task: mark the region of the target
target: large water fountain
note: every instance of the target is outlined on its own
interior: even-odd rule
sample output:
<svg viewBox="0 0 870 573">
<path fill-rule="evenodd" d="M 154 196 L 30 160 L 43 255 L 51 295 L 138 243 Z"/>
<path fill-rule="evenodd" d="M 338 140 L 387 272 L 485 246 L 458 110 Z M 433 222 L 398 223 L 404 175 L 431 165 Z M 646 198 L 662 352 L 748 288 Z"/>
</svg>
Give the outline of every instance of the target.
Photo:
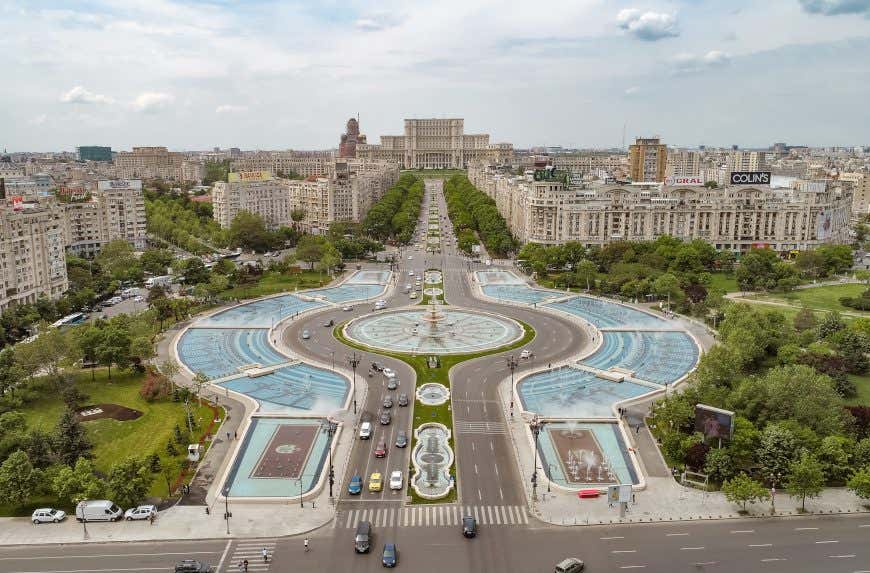
<svg viewBox="0 0 870 573">
<path fill-rule="evenodd" d="M 344 335 L 359 343 L 380 350 L 408 353 L 443 354 L 472 353 L 496 348 L 510 344 L 522 338 L 524 330 L 518 322 L 498 315 L 457 307 L 431 304 L 424 308 L 419 306 L 378 312 L 352 321 L 344 328 Z"/>
</svg>

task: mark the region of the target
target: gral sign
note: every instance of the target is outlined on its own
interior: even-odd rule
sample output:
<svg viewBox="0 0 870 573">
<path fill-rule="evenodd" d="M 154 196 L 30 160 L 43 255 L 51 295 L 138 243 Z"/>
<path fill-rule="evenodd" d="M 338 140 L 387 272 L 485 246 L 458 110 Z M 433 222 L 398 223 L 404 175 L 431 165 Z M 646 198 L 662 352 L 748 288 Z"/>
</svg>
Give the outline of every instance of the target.
<svg viewBox="0 0 870 573">
<path fill-rule="evenodd" d="M 706 439 L 715 438 L 729 440 L 731 439 L 733 431 L 734 412 L 709 406 L 702 404 L 697 404 L 695 408 L 695 431 L 703 434 Z"/>
<path fill-rule="evenodd" d="M 732 171 L 730 178 L 730 185 L 769 185 L 771 182 L 771 172 L 765 171 Z"/>
<path fill-rule="evenodd" d="M 232 172 L 228 173 L 228 182 L 253 181 L 267 181 L 272 179 L 271 171 L 244 171 L 242 172 Z"/>
<path fill-rule="evenodd" d="M 665 180 L 665 184 L 669 186 L 683 185 L 694 186 L 699 186 L 704 184 L 703 178 L 699 177 L 667 177 Z"/>
<path fill-rule="evenodd" d="M 142 189 L 142 184 L 141 180 L 104 180 L 98 182 L 98 189 L 102 191 L 117 189 Z"/>
</svg>

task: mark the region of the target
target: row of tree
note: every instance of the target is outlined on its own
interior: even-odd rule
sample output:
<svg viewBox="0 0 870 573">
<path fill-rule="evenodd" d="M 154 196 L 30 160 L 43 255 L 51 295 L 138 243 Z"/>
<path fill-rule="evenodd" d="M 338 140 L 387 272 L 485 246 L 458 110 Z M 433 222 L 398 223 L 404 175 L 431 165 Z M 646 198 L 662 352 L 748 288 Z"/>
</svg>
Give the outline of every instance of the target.
<svg viewBox="0 0 870 573">
<path fill-rule="evenodd" d="M 505 257 L 515 249 L 516 243 L 504 219 L 498 211 L 494 201 L 471 184 L 465 174 L 455 174 L 444 183 L 444 188 L 449 214 L 457 236 L 457 247 L 466 252 L 470 252 L 478 237 L 492 256 Z"/>
<path fill-rule="evenodd" d="M 385 193 L 383 197 L 369 210 L 362 224 L 362 229 L 365 234 L 378 241 L 392 240 L 401 244 L 408 244 L 412 239 L 419 215 L 424 194 L 424 185 L 423 180 L 408 172 L 401 175 L 397 183 Z"/>
<path fill-rule="evenodd" d="M 213 218 L 212 204 L 203 202 L 194 202 L 185 194 L 162 193 L 150 190 L 145 192 L 145 201 L 147 220 L 147 229 L 150 234 L 191 253 L 198 254 L 207 254 L 218 248 L 228 247 L 231 243 L 231 232 L 227 229 L 223 229 Z"/>
</svg>

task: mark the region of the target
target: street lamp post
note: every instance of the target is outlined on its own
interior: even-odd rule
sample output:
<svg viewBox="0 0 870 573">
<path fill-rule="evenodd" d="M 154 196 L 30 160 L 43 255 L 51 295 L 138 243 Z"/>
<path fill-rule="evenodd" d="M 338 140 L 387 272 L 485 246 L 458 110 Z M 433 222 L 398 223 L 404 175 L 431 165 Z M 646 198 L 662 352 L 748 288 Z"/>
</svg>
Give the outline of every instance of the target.
<svg viewBox="0 0 870 573">
<path fill-rule="evenodd" d="M 329 437 L 328 451 L 329 457 L 329 472 L 328 476 L 329 480 L 329 497 L 333 498 L 334 475 L 332 455 L 332 439 L 336 430 L 336 423 L 330 420 L 326 420 L 326 424 L 324 428 Z"/>
<path fill-rule="evenodd" d="M 347 358 L 349 364 L 352 368 L 353 372 L 353 402 L 354 414 L 357 415 L 356 385 L 356 370 L 358 366 L 361 361 L 361 357 L 357 356 L 355 351 L 352 356 Z"/>
<path fill-rule="evenodd" d="M 335 371 L 335 351 L 331 351 L 332 365 L 332 369 L 334 373 Z"/>
<path fill-rule="evenodd" d="M 514 385 L 514 372 L 518 365 L 517 359 L 514 355 L 510 355 L 507 359 L 507 365 L 510 370 L 511 374 L 511 395 L 510 407 L 513 411 L 514 403 L 513 399 Z"/>
<path fill-rule="evenodd" d="M 537 471 L 538 441 L 540 432 L 545 422 L 540 421 L 538 416 L 536 415 L 531 422 L 531 426 L 534 437 L 534 461 L 533 472 L 531 481 L 533 490 L 533 500 L 537 502 L 537 486 L 538 478 Z"/>
<path fill-rule="evenodd" d="M 551 494 L 551 483 L 553 479 L 553 470 L 554 464 L 548 462 L 548 469 L 547 492 Z"/>
<path fill-rule="evenodd" d="M 228 499 L 230 490 L 230 486 L 228 484 L 223 491 L 225 502 L 225 509 L 224 518 L 226 522 L 226 534 L 229 535 L 230 533 L 230 518 L 232 514 L 229 512 L 228 505 Z"/>
</svg>

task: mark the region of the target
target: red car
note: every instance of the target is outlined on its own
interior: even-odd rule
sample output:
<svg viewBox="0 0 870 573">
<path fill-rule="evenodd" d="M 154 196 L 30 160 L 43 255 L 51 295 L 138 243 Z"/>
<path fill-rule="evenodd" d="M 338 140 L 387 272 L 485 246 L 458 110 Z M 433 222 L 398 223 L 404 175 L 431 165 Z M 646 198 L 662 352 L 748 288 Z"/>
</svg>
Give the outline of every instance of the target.
<svg viewBox="0 0 870 573">
<path fill-rule="evenodd" d="M 377 444 L 375 449 L 374 454 L 376 458 L 382 458 L 386 457 L 387 449 L 385 441 L 382 438 Z"/>
</svg>

